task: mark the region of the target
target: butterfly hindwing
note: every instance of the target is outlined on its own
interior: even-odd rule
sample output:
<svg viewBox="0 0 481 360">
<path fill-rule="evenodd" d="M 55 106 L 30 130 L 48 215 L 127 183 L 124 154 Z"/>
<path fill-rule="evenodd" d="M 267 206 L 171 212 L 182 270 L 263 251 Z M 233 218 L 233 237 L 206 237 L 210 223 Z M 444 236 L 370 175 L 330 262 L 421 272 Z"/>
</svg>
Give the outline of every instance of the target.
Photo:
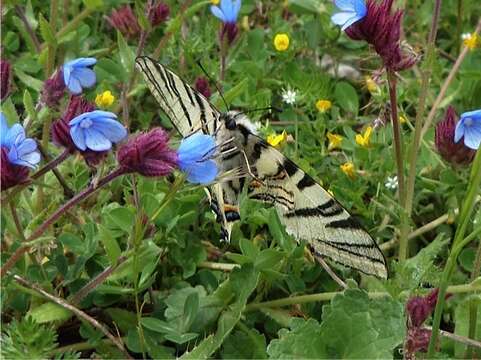
<svg viewBox="0 0 481 360">
<path fill-rule="evenodd" d="M 249 183 L 249 197 L 267 203 L 273 204 L 277 209 L 281 222 L 286 226 L 286 231 L 297 239 L 306 241 L 317 255 L 327 257 L 335 261 L 366 273 L 387 279 L 387 270 L 385 258 L 374 240 L 337 200 L 332 197 L 327 191 L 294 163 L 275 149 L 256 136 L 250 136 L 250 161 L 257 178 Z"/>
</svg>

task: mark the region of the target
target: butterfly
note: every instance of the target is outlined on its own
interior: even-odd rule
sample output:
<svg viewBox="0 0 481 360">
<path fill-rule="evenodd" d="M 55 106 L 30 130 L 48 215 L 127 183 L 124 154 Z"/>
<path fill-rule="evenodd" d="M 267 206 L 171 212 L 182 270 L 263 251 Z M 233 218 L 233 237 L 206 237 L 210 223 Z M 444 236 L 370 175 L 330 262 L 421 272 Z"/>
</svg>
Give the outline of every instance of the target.
<svg viewBox="0 0 481 360">
<path fill-rule="evenodd" d="M 280 152 L 258 136 L 256 128 L 245 114 L 235 111 L 221 112 L 202 95 L 165 66 L 146 56 L 136 58 L 136 65 L 143 75 L 148 87 L 158 102 L 162 110 L 169 118 L 182 137 L 187 137 L 196 132 L 212 135 L 221 149 L 228 143 L 229 149 L 218 160 L 219 173 L 231 171 L 235 169 L 243 169 L 244 176 L 233 177 L 226 181 L 220 181 L 211 185 L 206 189 L 212 209 L 221 225 L 221 239 L 229 241 L 233 224 L 240 219 L 239 206 L 240 195 L 246 186 L 249 198 L 275 206 L 286 232 L 291 235 L 298 241 L 306 241 L 313 253 L 319 257 L 327 257 L 341 264 L 380 278 L 387 278 L 386 259 L 374 240 L 355 218 L 332 196 L 310 176 Z"/>
</svg>

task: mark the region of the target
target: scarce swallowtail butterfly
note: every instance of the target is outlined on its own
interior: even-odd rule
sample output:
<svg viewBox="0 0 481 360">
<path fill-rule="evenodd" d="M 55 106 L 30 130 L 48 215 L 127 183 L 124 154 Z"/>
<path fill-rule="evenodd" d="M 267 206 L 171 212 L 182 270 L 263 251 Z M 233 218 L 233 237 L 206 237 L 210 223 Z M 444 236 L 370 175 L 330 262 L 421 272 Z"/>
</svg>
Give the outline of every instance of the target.
<svg viewBox="0 0 481 360">
<path fill-rule="evenodd" d="M 186 137 L 198 131 L 215 136 L 218 146 L 231 142 L 234 150 L 217 160 L 220 173 L 241 167 L 247 175 L 216 183 L 206 189 L 210 197 L 211 207 L 222 227 L 221 238 L 229 242 L 232 226 L 239 218 L 239 196 L 246 185 L 249 198 L 275 206 L 286 231 L 300 241 L 306 241 L 315 255 L 321 257 L 325 256 L 337 262 L 365 273 L 387 279 L 387 268 L 384 256 L 374 240 L 337 200 L 333 198 L 326 190 L 294 163 L 258 136 L 255 127 L 245 115 L 235 111 L 221 112 L 203 96 L 170 70 L 149 57 L 142 56 L 136 59 L 136 65 L 143 74 L 149 88 L 163 110 L 182 137 Z"/>
</svg>

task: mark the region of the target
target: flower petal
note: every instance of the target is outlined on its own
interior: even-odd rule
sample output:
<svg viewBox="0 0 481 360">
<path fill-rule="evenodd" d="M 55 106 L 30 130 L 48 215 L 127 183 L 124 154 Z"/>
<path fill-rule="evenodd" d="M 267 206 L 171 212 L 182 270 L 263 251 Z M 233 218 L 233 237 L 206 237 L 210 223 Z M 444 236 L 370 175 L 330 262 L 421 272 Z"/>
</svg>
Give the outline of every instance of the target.
<svg viewBox="0 0 481 360">
<path fill-rule="evenodd" d="M 331 20 L 334 24 L 342 26 L 356 15 L 354 12 L 348 11 L 350 12 L 341 12 L 334 14 L 331 16 Z"/>
<path fill-rule="evenodd" d="M 92 128 L 85 128 L 84 130 L 86 147 L 94 151 L 103 151 L 111 149 L 112 145 L 111 141 L 104 136 L 103 134 Z"/>
<path fill-rule="evenodd" d="M 226 22 L 226 20 L 224 14 L 221 9 L 217 6 L 211 6 L 210 8 L 213 15 L 219 19 L 224 22 Z"/>
<path fill-rule="evenodd" d="M 192 183 L 197 184 L 206 184 L 212 182 L 217 177 L 218 169 L 216 164 L 214 160 L 209 160 L 201 163 L 188 169 L 187 176 L 187 180 Z"/>
<path fill-rule="evenodd" d="M 335 0 L 334 2 L 336 6 L 336 7 L 343 11 L 354 11 L 355 9 L 355 5 L 353 0 Z"/>
<path fill-rule="evenodd" d="M 127 131 L 123 125 L 117 121 L 107 118 L 103 118 L 99 121 L 96 121 L 92 126 L 92 128 L 101 133 L 108 139 L 112 142 L 116 143 L 124 139 L 127 135 Z"/>
<path fill-rule="evenodd" d="M 70 120 L 68 124 L 71 126 L 77 125 L 83 120 L 86 118 L 90 117 L 91 112 L 88 112 L 81 114 L 75 117 L 71 120 Z"/>
<path fill-rule="evenodd" d="M 77 95 L 81 93 L 82 92 L 82 88 L 79 80 L 71 74 L 69 81 L 67 85 L 68 88 L 72 94 Z"/>
<path fill-rule="evenodd" d="M 85 135 L 83 130 L 79 125 L 75 125 L 70 128 L 70 134 L 73 141 L 76 147 L 81 150 L 84 151 L 87 149 L 85 139 Z"/>
<path fill-rule="evenodd" d="M 24 162 L 23 166 L 27 166 L 31 168 L 36 168 L 36 165 L 40 162 L 41 158 L 41 156 L 39 152 L 38 151 L 34 151 L 20 157 L 20 160 Z"/>
<path fill-rule="evenodd" d="M 464 140 L 464 144 L 468 147 L 476 151 L 479 147 L 481 142 L 481 127 L 471 126 L 469 127 L 465 127 Z"/>
<path fill-rule="evenodd" d="M 37 144 L 34 139 L 28 138 L 22 141 L 16 142 L 15 145 L 19 154 L 19 157 L 22 157 L 27 154 L 33 152 L 37 150 Z"/>
<path fill-rule="evenodd" d="M 473 111 L 462 113 L 460 117 L 461 119 L 468 118 L 478 119 L 481 120 L 481 110 L 475 110 Z"/>
<path fill-rule="evenodd" d="M 8 124 L 6 118 L 3 113 L 0 112 L 0 144 L 3 145 L 7 135 L 9 128 L 8 129 Z"/>
<path fill-rule="evenodd" d="M 96 64 L 97 60 L 96 59 L 91 57 L 89 58 L 85 58 L 81 57 L 83 58 L 78 58 L 68 62 L 65 64 L 73 67 L 88 67 Z"/>
<path fill-rule="evenodd" d="M 179 165 L 180 169 L 188 167 L 190 163 L 198 161 L 202 159 L 205 154 L 212 150 L 215 146 L 215 139 L 211 136 L 199 133 L 196 133 L 184 139 L 183 139 L 178 149 Z"/>
<path fill-rule="evenodd" d="M 461 119 L 456 125 L 455 131 L 454 142 L 456 143 L 464 136 L 465 130 L 464 122 Z"/>
<path fill-rule="evenodd" d="M 79 81 L 81 86 L 84 88 L 89 88 L 95 85 L 96 79 L 96 75 L 94 71 L 88 68 L 77 68 L 73 71 L 72 76 L 76 77 Z"/>
<path fill-rule="evenodd" d="M 20 124 L 16 123 L 8 130 L 5 138 L 4 139 L 4 145 L 8 147 L 12 147 L 15 142 L 20 142 L 24 140 L 25 138 L 25 131 L 23 127 Z"/>
</svg>

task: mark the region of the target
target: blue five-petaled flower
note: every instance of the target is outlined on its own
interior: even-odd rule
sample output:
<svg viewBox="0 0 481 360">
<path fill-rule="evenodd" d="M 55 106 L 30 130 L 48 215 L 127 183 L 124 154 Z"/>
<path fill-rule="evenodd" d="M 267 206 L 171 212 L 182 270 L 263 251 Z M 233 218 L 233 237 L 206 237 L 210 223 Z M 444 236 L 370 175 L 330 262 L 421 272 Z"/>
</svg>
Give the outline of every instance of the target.
<svg viewBox="0 0 481 360">
<path fill-rule="evenodd" d="M 2 112 L 0 114 L 0 139 L 1 147 L 5 147 L 8 152 L 8 159 L 10 163 L 31 168 L 35 168 L 40 161 L 40 154 L 37 150 L 37 144 L 35 140 L 26 137 L 24 128 L 18 123 L 14 124 L 10 129 L 8 126 L 7 121 Z"/>
<path fill-rule="evenodd" d="M 177 152 L 179 169 L 187 174 L 187 180 L 192 183 L 199 184 L 206 184 L 211 182 L 216 178 L 218 171 L 217 164 L 212 158 L 216 148 L 215 140 L 212 136 L 196 133 L 182 140 Z"/>
<path fill-rule="evenodd" d="M 479 149 L 481 141 L 481 109 L 473 111 L 462 113 L 460 119 L 456 125 L 455 132 L 455 137 L 454 139 L 456 143 L 464 136 L 464 144 L 468 147 L 475 150 Z"/>
<path fill-rule="evenodd" d="M 341 25 L 341 30 L 343 31 L 351 25 L 365 17 L 367 13 L 367 8 L 364 0 L 335 0 L 334 3 L 339 8 L 340 12 L 334 14 L 331 18 L 332 22 L 337 25 Z"/>
<path fill-rule="evenodd" d="M 84 88 L 89 88 L 95 85 L 96 79 L 96 74 L 91 68 L 98 61 L 94 58 L 79 58 L 68 62 L 63 65 L 63 71 L 64 81 L 69 90 L 73 94 L 80 94 Z"/>
<path fill-rule="evenodd" d="M 241 0 L 221 0 L 220 6 L 211 6 L 211 13 L 225 23 L 236 23 L 237 19 L 241 6 Z"/>
<path fill-rule="evenodd" d="M 95 151 L 105 151 L 111 149 L 112 143 L 116 143 L 122 140 L 127 136 L 127 132 L 124 126 L 117 121 L 117 117 L 114 113 L 98 110 L 84 113 L 76 117 L 69 122 L 70 128 L 70 134 L 73 141 L 77 148 L 83 151 L 89 149 Z"/>
</svg>

